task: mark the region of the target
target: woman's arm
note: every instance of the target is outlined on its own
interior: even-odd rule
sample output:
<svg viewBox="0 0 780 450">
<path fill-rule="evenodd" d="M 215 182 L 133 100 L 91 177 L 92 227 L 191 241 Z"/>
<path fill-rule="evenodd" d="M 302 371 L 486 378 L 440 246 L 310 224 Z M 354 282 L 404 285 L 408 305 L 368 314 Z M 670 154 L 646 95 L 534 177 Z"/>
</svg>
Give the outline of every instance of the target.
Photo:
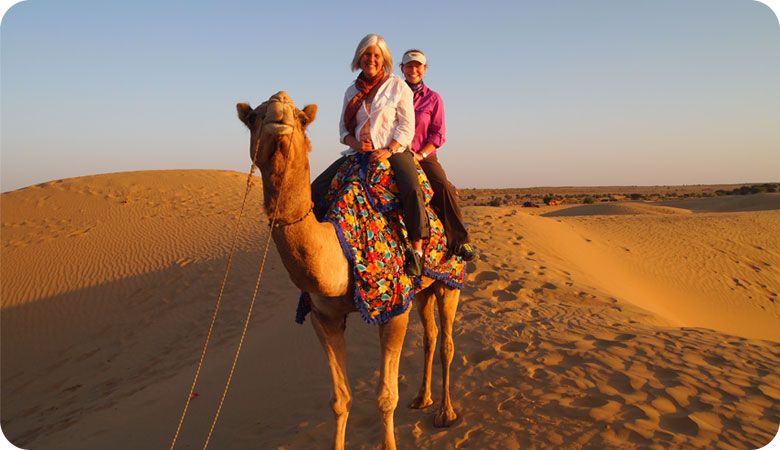
<svg viewBox="0 0 780 450">
<path fill-rule="evenodd" d="M 343 102 L 343 104 L 339 120 L 339 128 L 340 142 L 347 145 L 352 146 L 347 143 L 346 139 L 350 134 L 347 129 L 346 124 L 344 118 L 346 107 L 352 97 L 350 96 L 351 92 L 351 87 L 346 90 Z"/>
<path fill-rule="evenodd" d="M 414 152 L 414 156 L 417 161 L 421 161 L 428 157 L 431 153 L 437 149 L 435 145 L 430 142 L 426 142 L 422 149 L 415 153 Z"/>
<path fill-rule="evenodd" d="M 434 93 L 436 97 L 431 113 L 431 121 L 427 130 L 426 142 L 422 148 L 415 154 L 415 158 L 420 161 L 428 157 L 434 151 L 443 145 L 446 140 L 445 135 L 446 128 L 445 123 L 443 102 L 440 96 L 436 93 Z"/>
<path fill-rule="evenodd" d="M 394 77 L 396 84 L 394 88 L 397 92 L 399 96 L 399 100 L 395 107 L 395 122 L 391 141 L 386 148 L 376 150 L 371 156 L 370 161 L 388 158 L 394 153 L 410 146 L 414 135 L 415 117 L 413 101 L 413 94 L 411 90 L 401 78 Z"/>
<path fill-rule="evenodd" d="M 403 80 L 400 80 L 398 87 L 400 98 L 396 108 L 396 117 L 397 121 L 395 129 L 392 136 L 393 139 L 399 146 L 404 147 L 410 146 L 414 137 L 415 129 L 415 114 L 413 100 L 413 93 Z"/>
</svg>

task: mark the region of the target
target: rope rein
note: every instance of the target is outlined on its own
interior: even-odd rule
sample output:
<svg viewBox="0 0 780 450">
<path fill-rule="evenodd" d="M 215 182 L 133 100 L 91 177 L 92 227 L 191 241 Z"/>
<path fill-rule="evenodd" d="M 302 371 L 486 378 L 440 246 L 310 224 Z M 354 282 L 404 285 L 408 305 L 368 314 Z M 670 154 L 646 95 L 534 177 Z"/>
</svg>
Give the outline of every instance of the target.
<svg viewBox="0 0 780 450">
<path fill-rule="evenodd" d="M 241 221 L 252 185 L 252 179 L 256 166 L 254 162 L 259 146 L 259 138 L 253 155 L 253 162 L 248 175 L 247 184 L 235 229 L 229 256 L 214 312 L 212 318 L 194 378 L 178 425 L 169 450 L 174 448 L 195 389 L 212 333 L 223 295 L 239 233 Z M 204 444 L 203 449 L 207 448 L 215 427 L 229 388 L 246 334 L 259 288 L 268 252 L 270 247 L 271 233 L 269 232 L 262 258 L 254 290 L 244 323 L 243 329 L 230 371 L 214 418 Z M 311 208 L 302 218 L 290 223 L 276 224 L 280 202 L 276 201 L 270 224 L 271 230 L 303 221 L 312 212 Z M 286 159 L 281 183 L 283 187 L 289 165 L 292 141 L 292 136 L 288 142 Z"/>
<path fill-rule="evenodd" d="M 282 228 L 296 224 L 304 220 L 310 214 L 313 212 L 313 206 L 308 209 L 305 215 L 300 218 L 290 222 L 276 224 L 269 221 L 269 227 L 272 229 Z"/>
</svg>

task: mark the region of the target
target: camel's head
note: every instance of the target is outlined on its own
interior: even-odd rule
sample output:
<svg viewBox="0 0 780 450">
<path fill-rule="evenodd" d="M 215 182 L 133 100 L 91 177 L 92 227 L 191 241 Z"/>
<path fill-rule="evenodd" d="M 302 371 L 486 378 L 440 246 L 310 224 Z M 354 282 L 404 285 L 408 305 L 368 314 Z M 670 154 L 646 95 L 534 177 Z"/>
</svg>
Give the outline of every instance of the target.
<svg viewBox="0 0 780 450">
<path fill-rule="evenodd" d="M 247 103 L 237 103 L 237 109 L 239 118 L 249 129 L 251 133 L 250 144 L 250 156 L 258 167 L 262 169 L 264 164 L 269 163 L 276 152 L 282 150 L 286 155 L 288 147 L 300 148 L 305 147 L 307 152 L 312 148 L 305 132 L 306 127 L 315 120 L 317 105 L 306 105 L 303 110 L 298 110 L 290 98 L 284 91 L 280 91 L 253 110 Z"/>
</svg>

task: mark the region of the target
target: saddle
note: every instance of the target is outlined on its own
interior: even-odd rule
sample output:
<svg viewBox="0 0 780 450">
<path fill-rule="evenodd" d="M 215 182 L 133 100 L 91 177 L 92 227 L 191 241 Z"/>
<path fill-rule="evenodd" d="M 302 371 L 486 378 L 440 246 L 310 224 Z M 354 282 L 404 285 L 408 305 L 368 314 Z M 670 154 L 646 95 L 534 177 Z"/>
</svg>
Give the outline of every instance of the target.
<svg viewBox="0 0 780 450">
<path fill-rule="evenodd" d="M 327 211 L 321 220 L 333 224 L 354 278 L 354 299 L 356 307 L 365 321 L 370 324 L 381 324 L 407 310 L 414 296 L 415 288 L 421 284 L 421 280 L 407 275 L 403 269 L 405 250 L 410 249 L 400 201 L 391 166 L 386 159 L 369 164 L 367 155 L 356 154 L 347 158 L 339 169 L 322 201 L 324 205 L 316 205 Z M 458 256 L 448 254 L 446 238 L 443 226 L 430 205 L 433 191 L 423 171 L 418 165 L 418 175 L 424 196 L 430 231 L 430 239 L 424 243 L 423 276 L 443 282 L 451 288 L 462 289 L 465 275 L 465 262 Z M 302 324 L 311 308 L 309 293 L 302 292 L 295 321 Z"/>
</svg>

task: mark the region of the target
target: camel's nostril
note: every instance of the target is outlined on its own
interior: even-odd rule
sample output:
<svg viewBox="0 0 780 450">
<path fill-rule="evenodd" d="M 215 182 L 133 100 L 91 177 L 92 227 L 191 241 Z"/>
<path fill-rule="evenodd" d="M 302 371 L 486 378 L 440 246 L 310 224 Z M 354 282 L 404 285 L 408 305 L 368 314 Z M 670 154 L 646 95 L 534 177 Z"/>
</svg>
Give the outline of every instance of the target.
<svg viewBox="0 0 780 450">
<path fill-rule="evenodd" d="M 284 107 L 282 103 L 275 102 L 270 104 L 269 105 L 266 115 L 266 121 L 276 122 L 280 122 L 284 117 Z"/>
</svg>

